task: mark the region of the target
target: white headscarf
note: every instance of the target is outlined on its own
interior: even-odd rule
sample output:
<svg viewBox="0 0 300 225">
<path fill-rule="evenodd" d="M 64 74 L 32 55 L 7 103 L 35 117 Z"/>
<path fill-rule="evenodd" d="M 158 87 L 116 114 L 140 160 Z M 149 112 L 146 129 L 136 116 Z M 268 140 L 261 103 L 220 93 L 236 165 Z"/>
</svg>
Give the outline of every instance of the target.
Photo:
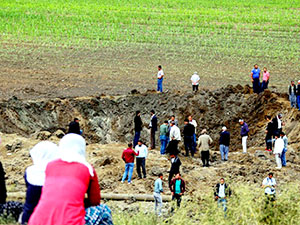
<svg viewBox="0 0 300 225">
<path fill-rule="evenodd" d="M 30 155 L 33 161 L 33 165 L 27 168 L 26 171 L 26 178 L 29 183 L 33 185 L 39 186 L 43 186 L 45 181 L 45 171 L 48 163 L 53 160 L 58 159 L 58 146 L 55 144 L 49 141 L 42 141 L 35 145 L 30 151 Z"/>
<path fill-rule="evenodd" d="M 77 134 L 71 133 L 64 136 L 59 143 L 59 151 L 61 160 L 71 163 L 72 162 L 77 162 L 82 164 L 86 166 L 88 169 L 91 176 L 94 176 L 93 168 L 92 167 L 86 160 L 85 152 L 86 148 L 86 143 L 83 137 Z"/>
</svg>

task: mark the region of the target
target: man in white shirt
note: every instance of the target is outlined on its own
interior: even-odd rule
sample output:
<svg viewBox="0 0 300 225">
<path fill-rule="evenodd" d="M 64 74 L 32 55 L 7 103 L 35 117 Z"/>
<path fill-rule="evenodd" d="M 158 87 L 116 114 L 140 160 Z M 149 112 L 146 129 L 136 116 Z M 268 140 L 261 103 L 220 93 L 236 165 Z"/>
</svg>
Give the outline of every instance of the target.
<svg viewBox="0 0 300 225">
<path fill-rule="evenodd" d="M 221 178 L 219 183 L 216 185 L 214 194 L 215 198 L 216 199 L 218 203 L 218 207 L 222 206 L 226 217 L 227 205 L 227 198 L 231 196 L 231 191 L 228 184 L 225 183 L 225 179 L 223 178 Z"/>
<path fill-rule="evenodd" d="M 136 156 L 136 166 L 137 172 L 139 179 L 142 179 L 141 170 L 141 166 L 144 178 L 146 178 L 146 174 L 145 163 L 148 153 L 148 149 L 147 148 L 140 139 L 138 142 L 138 144 L 135 148 L 135 152 L 139 152 L 139 154 L 140 155 Z"/>
<path fill-rule="evenodd" d="M 191 115 L 189 116 L 188 117 L 189 123 L 191 124 L 195 127 L 194 140 L 194 144 L 193 142 L 195 149 L 197 146 L 197 141 L 196 137 L 197 133 L 196 132 L 197 124 L 196 120 L 193 119 Z"/>
<path fill-rule="evenodd" d="M 169 139 L 170 141 L 167 147 L 166 152 L 170 154 L 170 155 L 172 154 L 177 155 L 178 153 L 178 144 L 181 139 L 180 129 L 175 125 L 175 121 L 171 121 L 170 126 L 171 127 L 170 130 Z"/>
<path fill-rule="evenodd" d="M 266 189 L 265 190 L 265 194 L 267 197 L 267 205 L 270 201 L 273 202 L 275 201 L 275 197 L 276 189 L 275 191 L 276 185 L 276 181 L 274 177 L 273 179 L 273 174 L 271 171 L 268 175 L 268 177 L 263 180 L 262 184 L 262 188 Z"/>
<path fill-rule="evenodd" d="M 157 92 L 158 92 L 162 93 L 163 91 L 162 82 L 163 84 L 164 71 L 163 73 L 162 67 L 160 64 L 158 67 L 157 82 Z"/>
<path fill-rule="evenodd" d="M 282 168 L 281 155 L 284 148 L 284 143 L 283 139 L 281 139 L 279 134 L 276 134 L 275 137 L 275 141 L 273 154 L 275 155 L 276 163 L 277 165 L 276 169 L 280 169 Z"/>
<path fill-rule="evenodd" d="M 198 72 L 194 72 L 194 73 L 191 78 L 192 83 L 192 87 L 193 91 L 197 92 L 198 90 L 199 82 L 200 78 L 198 74 L 196 73 Z"/>
</svg>

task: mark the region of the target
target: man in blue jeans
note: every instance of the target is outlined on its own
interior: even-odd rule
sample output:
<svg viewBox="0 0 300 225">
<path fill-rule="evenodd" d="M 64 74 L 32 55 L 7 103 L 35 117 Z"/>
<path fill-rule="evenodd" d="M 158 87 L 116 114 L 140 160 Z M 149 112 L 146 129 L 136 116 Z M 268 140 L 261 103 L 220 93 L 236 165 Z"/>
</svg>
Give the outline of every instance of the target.
<svg viewBox="0 0 300 225">
<path fill-rule="evenodd" d="M 223 178 L 221 178 L 219 183 L 216 185 L 214 194 L 215 198 L 215 199 L 218 203 L 218 207 L 222 207 L 225 214 L 224 215 L 226 218 L 227 206 L 227 200 L 231 195 L 231 191 L 228 184 L 225 183 L 225 179 Z"/>
<path fill-rule="evenodd" d="M 166 148 L 168 141 L 168 131 L 169 133 L 168 121 L 166 120 L 160 127 L 160 137 L 161 145 L 160 152 L 163 156 L 165 153 Z"/>
<path fill-rule="evenodd" d="M 219 141 L 220 147 L 221 159 L 222 161 L 226 161 L 228 160 L 228 156 L 230 141 L 230 133 L 228 132 L 226 127 L 224 127 L 226 126 L 222 127 L 222 132 L 220 133 L 220 137 Z"/>
<path fill-rule="evenodd" d="M 254 67 L 251 72 L 251 78 L 253 85 L 253 89 L 254 93 L 258 93 L 259 94 L 261 90 L 260 79 L 260 71 L 261 73 L 260 69 L 259 69 L 257 64 L 255 64 Z"/>
<path fill-rule="evenodd" d="M 122 156 L 123 161 L 124 159 L 125 165 L 125 171 L 123 175 L 121 183 L 122 182 L 123 184 L 125 180 L 128 175 L 128 184 L 131 184 L 131 180 L 134 167 L 134 162 L 135 156 L 138 156 L 139 154 L 139 152 L 136 153 L 132 148 L 134 144 L 130 143 L 128 145 L 128 148 L 123 151 Z"/>
<path fill-rule="evenodd" d="M 164 73 L 162 69 L 162 66 L 160 65 L 159 64 L 158 69 L 157 80 L 158 78 L 157 83 L 157 92 L 158 92 L 162 93 L 163 91 L 163 85 L 162 87 L 163 81 Z"/>
<path fill-rule="evenodd" d="M 282 166 L 285 167 L 286 165 L 286 155 L 288 143 L 288 139 L 284 132 L 280 132 L 280 138 L 282 138 L 284 142 L 284 148 L 280 157 L 281 157 Z"/>
</svg>

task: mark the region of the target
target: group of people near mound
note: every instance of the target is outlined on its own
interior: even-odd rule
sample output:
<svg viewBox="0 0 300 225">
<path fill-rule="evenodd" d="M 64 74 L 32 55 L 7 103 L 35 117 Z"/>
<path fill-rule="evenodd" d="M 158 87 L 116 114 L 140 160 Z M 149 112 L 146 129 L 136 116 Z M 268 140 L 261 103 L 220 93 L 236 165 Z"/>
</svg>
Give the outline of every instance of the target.
<svg viewBox="0 0 300 225">
<path fill-rule="evenodd" d="M 94 224 L 102 224 L 109 225 L 113 224 L 110 209 L 105 205 L 100 203 L 100 189 L 97 175 L 95 169 L 87 162 L 85 154 L 86 147 L 86 143 L 83 137 L 75 133 L 71 133 L 64 136 L 60 141 L 58 146 L 50 141 L 43 141 L 35 145 L 30 151 L 30 155 L 34 164 L 27 168 L 24 176 L 27 189 L 26 194 L 26 198 L 24 206 L 20 203 L 22 206 L 19 217 L 19 224 L 40 225 L 56 225 L 61 224 L 65 225 L 70 224 L 75 225 Z"/>
</svg>

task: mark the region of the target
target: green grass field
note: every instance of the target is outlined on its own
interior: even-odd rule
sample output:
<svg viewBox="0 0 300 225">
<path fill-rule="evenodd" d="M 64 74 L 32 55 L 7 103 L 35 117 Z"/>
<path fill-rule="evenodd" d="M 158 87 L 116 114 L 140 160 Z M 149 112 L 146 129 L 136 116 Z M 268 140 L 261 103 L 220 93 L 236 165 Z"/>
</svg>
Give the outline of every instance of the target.
<svg viewBox="0 0 300 225">
<path fill-rule="evenodd" d="M 62 77 L 64 72 L 73 74 L 78 71 L 88 71 L 93 74 L 100 70 L 102 77 L 107 74 L 112 75 L 111 70 L 115 70 L 126 79 L 132 74 L 135 78 L 139 73 L 132 70 L 130 64 L 135 65 L 137 71 L 144 72 L 149 71 L 158 64 L 162 64 L 168 68 L 168 73 L 172 75 L 176 73 L 175 80 L 180 79 L 177 73 L 191 73 L 196 70 L 211 82 L 210 78 L 224 79 L 218 86 L 230 83 L 236 84 L 249 82 L 249 77 L 245 78 L 245 73 L 249 74 L 253 64 L 257 63 L 262 67 L 267 65 L 273 76 L 273 85 L 284 87 L 281 83 L 283 75 L 289 79 L 300 76 L 299 70 L 300 48 L 300 0 L 294 0 L 220 0 L 216 1 L 204 0 L 187 1 L 179 0 L 132 0 L 126 1 L 115 0 L 0 0 L 0 43 L 2 47 L 0 54 L 2 61 L 0 65 L 5 66 L 11 61 L 23 68 L 28 68 L 24 65 L 30 61 L 31 69 L 49 69 L 54 63 Z M 100 61 L 105 61 L 103 68 L 95 68 L 94 64 Z M 42 65 L 36 58 L 45 59 Z M 213 87 L 208 83 L 203 83 L 204 87 Z M 112 91 L 113 85 L 107 84 L 108 89 Z M 227 79 L 228 74 L 233 74 L 233 78 Z M 75 60 L 80 58 L 80 64 Z M 102 56 L 95 59 L 98 54 Z M 65 63 L 61 62 L 61 57 Z"/>
</svg>

